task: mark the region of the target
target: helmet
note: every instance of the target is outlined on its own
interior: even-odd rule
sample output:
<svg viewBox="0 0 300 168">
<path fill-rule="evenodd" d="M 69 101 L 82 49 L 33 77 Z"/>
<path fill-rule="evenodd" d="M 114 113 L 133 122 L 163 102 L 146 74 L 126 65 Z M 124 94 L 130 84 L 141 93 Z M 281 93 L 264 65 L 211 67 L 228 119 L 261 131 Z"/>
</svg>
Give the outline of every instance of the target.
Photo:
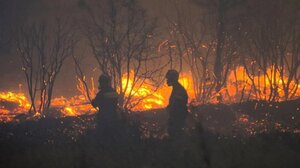
<svg viewBox="0 0 300 168">
<path fill-rule="evenodd" d="M 166 74 L 166 78 L 171 81 L 176 82 L 174 81 L 178 81 L 179 77 L 179 74 L 176 70 L 172 69 L 170 71 L 169 69 L 167 73 Z"/>
<path fill-rule="evenodd" d="M 111 84 L 111 79 L 107 74 L 104 74 L 100 75 L 98 82 L 99 82 L 99 85 L 104 86 L 110 86 Z"/>
</svg>

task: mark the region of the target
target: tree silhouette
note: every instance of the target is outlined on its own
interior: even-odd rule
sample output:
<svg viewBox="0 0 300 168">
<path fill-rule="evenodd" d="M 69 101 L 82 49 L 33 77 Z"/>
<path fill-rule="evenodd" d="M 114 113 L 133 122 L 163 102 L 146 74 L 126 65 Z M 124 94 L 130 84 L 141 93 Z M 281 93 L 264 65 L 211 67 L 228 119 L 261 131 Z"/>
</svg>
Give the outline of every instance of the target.
<svg viewBox="0 0 300 168">
<path fill-rule="evenodd" d="M 29 111 L 34 114 L 37 112 L 43 114 L 50 108 L 53 90 L 57 75 L 58 75 L 65 61 L 72 53 L 75 46 L 74 31 L 70 29 L 69 25 L 67 25 L 67 22 L 63 23 L 60 19 L 56 19 L 52 24 L 48 23 L 48 24 L 40 22 L 38 23 L 33 23 L 23 24 L 19 29 L 16 41 L 17 49 L 17 53 L 20 57 L 22 62 L 22 69 L 24 73 L 26 80 L 27 87 L 31 102 L 31 105 Z"/>
</svg>

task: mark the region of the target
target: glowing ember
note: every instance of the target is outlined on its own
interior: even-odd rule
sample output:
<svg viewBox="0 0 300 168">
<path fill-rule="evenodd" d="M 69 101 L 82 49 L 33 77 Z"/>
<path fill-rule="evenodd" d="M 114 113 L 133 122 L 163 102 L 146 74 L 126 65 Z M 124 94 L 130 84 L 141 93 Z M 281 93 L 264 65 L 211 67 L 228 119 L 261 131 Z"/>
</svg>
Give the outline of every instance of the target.
<svg viewBox="0 0 300 168">
<path fill-rule="evenodd" d="M 244 114 L 242 114 L 238 119 L 239 123 L 240 122 L 246 123 L 249 122 L 249 116 Z"/>
</svg>

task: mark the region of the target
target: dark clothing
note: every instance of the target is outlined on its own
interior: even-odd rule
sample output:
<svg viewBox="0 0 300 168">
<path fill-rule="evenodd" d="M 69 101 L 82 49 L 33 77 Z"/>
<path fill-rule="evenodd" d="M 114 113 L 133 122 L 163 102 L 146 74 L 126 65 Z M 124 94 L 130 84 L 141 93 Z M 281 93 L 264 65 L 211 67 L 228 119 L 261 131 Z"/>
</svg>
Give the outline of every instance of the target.
<svg viewBox="0 0 300 168">
<path fill-rule="evenodd" d="M 186 91 L 183 86 L 179 83 L 177 83 L 173 85 L 173 87 L 171 95 L 169 99 L 169 105 L 167 106 L 167 110 L 169 113 L 169 123 L 168 130 L 169 136 L 173 136 L 177 134 L 182 132 L 185 125 L 185 120 L 188 112 L 187 111 L 188 95 Z"/>
<path fill-rule="evenodd" d="M 109 87 L 105 87 L 107 88 L 103 88 L 97 93 L 96 97 L 92 100 L 92 104 L 94 108 L 95 107 L 99 108 L 99 111 L 96 116 L 98 126 L 105 128 L 109 127 L 115 124 L 115 123 L 118 119 L 118 110 L 117 112 L 118 104 L 118 95 L 116 91 L 113 88 Z"/>
</svg>

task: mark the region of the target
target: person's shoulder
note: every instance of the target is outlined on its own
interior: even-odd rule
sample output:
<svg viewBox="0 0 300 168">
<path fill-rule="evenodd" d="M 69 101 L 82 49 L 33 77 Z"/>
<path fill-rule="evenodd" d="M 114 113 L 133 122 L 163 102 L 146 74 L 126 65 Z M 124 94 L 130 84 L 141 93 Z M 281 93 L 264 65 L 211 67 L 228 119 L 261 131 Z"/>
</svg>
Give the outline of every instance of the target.
<svg viewBox="0 0 300 168">
<path fill-rule="evenodd" d="M 183 85 L 179 83 L 178 88 L 180 91 L 186 92 L 186 90 Z"/>
<path fill-rule="evenodd" d="M 187 90 L 183 87 L 184 86 L 180 84 L 178 88 L 178 94 L 179 94 L 183 96 L 187 96 Z"/>
<path fill-rule="evenodd" d="M 179 83 L 179 84 L 174 86 L 173 93 L 173 97 L 179 98 L 186 97 L 187 96 L 187 92 L 183 86 Z"/>
<path fill-rule="evenodd" d="M 97 92 L 96 96 L 101 96 L 103 94 L 103 90 L 102 92 L 101 90 Z"/>
<path fill-rule="evenodd" d="M 119 95 L 115 92 L 108 92 L 104 94 L 105 97 L 110 98 L 118 98 Z"/>
<path fill-rule="evenodd" d="M 109 88 L 109 90 L 108 88 L 104 94 L 105 97 L 110 98 L 118 98 L 119 95 L 118 94 L 113 88 Z"/>
</svg>

